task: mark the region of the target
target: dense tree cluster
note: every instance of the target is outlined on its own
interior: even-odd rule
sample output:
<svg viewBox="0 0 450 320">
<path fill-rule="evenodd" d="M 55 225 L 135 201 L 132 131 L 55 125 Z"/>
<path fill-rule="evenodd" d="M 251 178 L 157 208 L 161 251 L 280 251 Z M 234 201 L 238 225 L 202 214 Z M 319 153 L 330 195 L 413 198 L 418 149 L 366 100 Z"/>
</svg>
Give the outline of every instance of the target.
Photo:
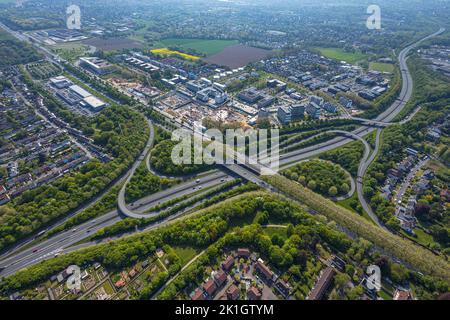
<svg viewBox="0 0 450 320">
<path fill-rule="evenodd" d="M 337 165 L 326 161 L 316 160 L 301 162 L 301 163 L 291 168 L 284 171 L 283 174 L 290 179 L 298 182 L 314 191 L 326 196 L 334 197 L 338 195 L 343 195 L 349 192 L 350 188 L 350 183 L 348 174 Z"/>
<path fill-rule="evenodd" d="M 355 141 L 333 150 L 328 151 L 320 155 L 319 158 L 333 162 L 338 164 L 352 174 L 352 176 L 356 176 L 359 164 L 362 158 L 364 150 L 364 146 L 359 142 Z"/>
<path fill-rule="evenodd" d="M 42 58 L 42 56 L 34 50 L 31 46 L 17 40 L 13 39 L 8 39 L 2 40 L 2 32 L 0 32 L 0 68 L 6 67 L 14 65 L 27 63 L 38 60 Z"/>
<path fill-rule="evenodd" d="M 191 174 L 199 172 L 206 170 L 210 168 L 210 166 L 204 164 L 179 164 L 181 165 L 174 164 L 171 158 L 172 150 L 176 144 L 178 143 L 170 140 L 165 140 L 160 143 L 153 148 L 151 152 L 151 164 L 154 169 L 160 173 L 167 175 L 179 176 L 184 175 Z M 194 151 L 191 152 L 192 163 L 193 161 Z"/>
</svg>

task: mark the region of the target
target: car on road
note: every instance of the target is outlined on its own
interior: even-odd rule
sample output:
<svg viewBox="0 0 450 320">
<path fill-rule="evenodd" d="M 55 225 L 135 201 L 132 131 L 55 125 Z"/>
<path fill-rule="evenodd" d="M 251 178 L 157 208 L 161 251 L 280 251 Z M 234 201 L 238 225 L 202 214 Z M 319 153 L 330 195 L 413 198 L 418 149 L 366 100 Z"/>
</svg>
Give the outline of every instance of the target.
<svg viewBox="0 0 450 320">
<path fill-rule="evenodd" d="M 38 252 L 38 249 L 35 249 L 31 252 L 35 253 Z"/>
<path fill-rule="evenodd" d="M 196 183 L 200 183 L 200 179 L 198 179 L 197 178 Z"/>
</svg>

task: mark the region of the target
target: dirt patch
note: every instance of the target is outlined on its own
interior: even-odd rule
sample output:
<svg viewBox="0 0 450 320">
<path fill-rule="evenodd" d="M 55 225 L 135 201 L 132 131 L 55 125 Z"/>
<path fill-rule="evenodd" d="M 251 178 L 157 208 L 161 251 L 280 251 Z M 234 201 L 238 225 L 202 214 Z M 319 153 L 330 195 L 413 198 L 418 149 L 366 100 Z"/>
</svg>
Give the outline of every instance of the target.
<svg viewBox="0 0 450 320">
<path fill-rule="evenodd" d="M 90 45 L 102 50 L 107 51 L 127 49 L 141 48 L 144 46 L 140 42 L 126 38 L 113 38 L 109 39 L 91 38 L 93 39 L 88 39 L 81 42 L 84 44 Z"/>
<path fill-rule="evenodd" d="M 272 51 L 267 50 L 258 48 L 251 47 L 243 45 L 234 45 L 226 48 L 219 53 L 204 59 L 204 61 L 213 64 L 224 66 L 231 68 L 235 68 L 242 67 L 252 62 L 258 61 L 263 59 L 271 55 Z"/>
</svg>

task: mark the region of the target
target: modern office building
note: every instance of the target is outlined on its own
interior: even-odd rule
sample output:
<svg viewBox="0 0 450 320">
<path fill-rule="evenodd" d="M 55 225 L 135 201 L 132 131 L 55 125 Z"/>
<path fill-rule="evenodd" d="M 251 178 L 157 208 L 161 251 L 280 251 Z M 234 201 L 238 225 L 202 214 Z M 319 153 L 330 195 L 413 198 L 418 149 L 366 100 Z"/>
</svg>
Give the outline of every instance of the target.
<svg viewBox="0 0 450 320">
<path fill-rule="evenodd" d="M 292 121 L 293 120 L 299 119 L 304 117 L 305 109 L 305 105 L 301 104 L 295 104 L 290 107 Z"/>
<path fill-rule="evenodd" d="M 52 86 L 53 86 L 58 89 L 61 89 L 70 87 L 73 83 L 65 77 L 63 76 L 58 76 L 56 77 L 50 78 L 49 80 Z"/>
<path fill-rule="evenodd" d="M 83 57 L 79 59 L 80 66 L 84 68 L 94 72 L 101 75 L 106 74 L 112 72 L 112 65 L 110 64 L 106 61 L 102 59 L 95 57 Z"/>
<path fill-rule="evenodd" d="M 316 96 L 311 96 L 310 98 L 310 102 L 314 103 L 320 107 L 323 105 L 324 101 L 324 99 L 320 97 Z"/>
<path fill-rule="evenodd" d="M 332 113 L 336 113 L 337 112 L 337 108 L 334 104 L 327 102 L 325 104 L 324 102 L 323 109 L 324 109 L 328 112 Z"/>
<path fill-rule="evenodd" d="M 306 112 L 308 113 L 310 117 L 317 119 L 320 118 L 321 113 L 321 109 L 316 103 L 312 102 L 310 102 L 306 108 Z"/>
<path fill-rule="evenodd" d="M 279 120 L 282 124 L 286 124 L 290 123 L 292 119 L 290 107 L 286 106 L 280 106 L 277 111 L 277 115 Z"/>
<path fill-rule="evenodd" d="M 263 98 L 262 94 L 255 88 L 254 89 L 253 87 L 246 90 L 240 92 L 237 97 L 241 100 L 247 103 L 252 104 L 256 103 L 258 101 Z"/>
</svg>

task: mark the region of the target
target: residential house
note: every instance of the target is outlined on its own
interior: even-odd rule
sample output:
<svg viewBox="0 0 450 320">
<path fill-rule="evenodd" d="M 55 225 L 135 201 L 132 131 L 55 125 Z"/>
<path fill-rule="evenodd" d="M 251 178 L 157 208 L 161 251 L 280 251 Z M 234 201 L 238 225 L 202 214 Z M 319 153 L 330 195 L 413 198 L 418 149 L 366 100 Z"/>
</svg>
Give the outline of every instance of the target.
<svg viewBox="0 0 450 320">
<path fill-rule="evenodd" d="M 243 257 L 241 258 L 247 258 L 249 257 L 251 253 L 249 249 L 245 248 L 238 248 L 237 253 L 237 257 L 239 258 Z"/>
<path fill-rule="evenodd" d="M 214 280 L 214 279 L 211 278 L 206 282 L 202 285 L 204 291 L 212 298 L 217 289 L 217 286 Z"/>
<path fill-rule="evenodd" d="M 192 300 L 196 301 L 200 301 L 205 300 L 205 297 L 203 293 L 203 290 L 199 288 L 197 288 L 194 292 L 194 293 L 191 298 Z"/>
<path fill-rule="evenodd" d="M 329 287 L 332 281 L 335 274 L 335 272 L 333 268 L 332 267 L 328 267 L 324 270 L 323 270 L 316 284 L 308 296 L 308 300 L 321 300 L 326 291 Z"/>
<path fill-rule="evenodd" d="M 269 286 L 274 280 L 274 273 L 260 260 L 258 260 L 255 265 L 255 270 L 260 273 L 265 281 L 268 282 Z"/>
<path fill-rule="evenodd" d="M 227 299 L 230 300 L 236 300 L 238 299 L 240 295 L 240 291 L 238 287 L 236 285 L 232 284 L 226 291 Z"/>
<path fill-rule="evenodd" d="M 393 300 L 413 300 L 412 294 L 410 290 L 408 290 L 396 289 L 393 296 Z"/>
<path fill-rule="evenodd" d="M 281 279 L 275 283 L 275 286 L 282 296 L 286 298 L 289 296 L 292 290 L 292 287 L 286 282 Z"/>
<path fill-rule="evenodd" d="M 227 275 L 223 270 L 219 270 L 221 271 L 216 272 L 214 276 L 214 280 L 218 288 L 222 287 L 227 281 Z"/>
<path fill-rule="evenodd" d="M 222 263 L 222 269 L 226 271 L 230 271 L 231 269 L 234 265 L 234 259 L 230 254 Z"/>
<path fill-rule="evenodd" d="M 253 286 L 247 291 L 247 294 L 248 300 L 260 300 L 262 295 L 259 289 Z"/>
</svg>

